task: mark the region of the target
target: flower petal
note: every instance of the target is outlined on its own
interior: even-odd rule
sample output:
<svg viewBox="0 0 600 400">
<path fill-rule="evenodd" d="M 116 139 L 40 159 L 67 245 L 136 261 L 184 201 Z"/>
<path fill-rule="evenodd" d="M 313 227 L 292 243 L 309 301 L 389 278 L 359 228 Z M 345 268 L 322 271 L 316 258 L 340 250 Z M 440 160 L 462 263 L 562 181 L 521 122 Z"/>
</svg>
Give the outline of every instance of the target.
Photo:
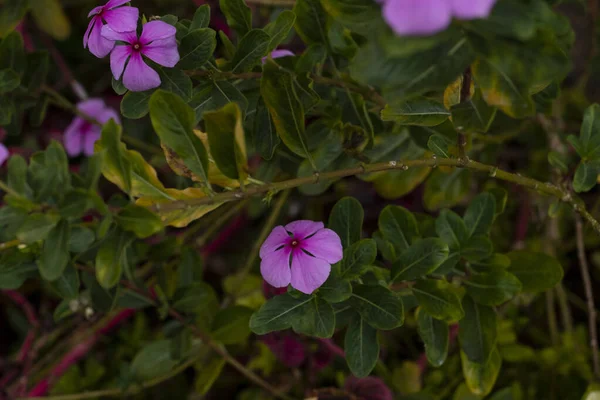
<svg viewBox="0 0 600 400">
<path fill-rule="evenodd" d="M 0 165 L 4 164 L 5 161 L 9 158 L 10 154 L 9 150 L 7 148 L 4 144 L 0 143 Z"/>
<path fill-rule="evenodd" d="M 99 58 L 103 58 L 110 53 L 114 46 L 114 41 L 105 38 L 100 34 L 103 30 L 102 22 L 100 18 L 94 18 L 94 25 L 92 26 L 88 41 L 88 45 L 90 52 Z"/>
<path fill-rule="evenodd" d="M 278 288 L 287 286 L 290 282 L 291 274 L 289 264 L 291 249 L 287 248 L 283 248 L 274 252 L 269 253 L 261 260 L 260 270 L 263 277 L 271 286 Z"/>
<path fill-rule="evenodd" d="M 87 17 L 90 18 L 91 16 L 99 14 L 102 10 L 103 10 L 104 6 L 98 6 L 94 8 L 89 12 Z"/>
<path fill-rule="evenodd" d="M 467 19 L 486 18 L 491 12 L 496 0 L 451 0 L 450 3 L 452 11 L 453 16 L 460 19 Z"/>
<path fill-rule="evenodd" d="M 268 254 L 275 251 L 278 248 L 286 244 L 286 240 L 290 238 L 283 226 L 278 226 L 274 228 L 261 246 L 259 256 L 260 254 L 261 259 L 265 257 Z"/>
<path fill-rule="evenodd" d="M 143 44 L 147 44 L 151 42 L 156 40 L 165 39 L 176 35 L 176 28 L 162 21 L 155 20 L 147 23 L 143 27 L 142 33 L 140 36 L 140 42 Z"/>
<path fill-rule="evenodd" d="M 284 227 L 287 231 L 292 233 L 295 237 L 299 239 L 303 239 L 313 234 L 319 230 L 324 228 L 324 224 L 321 222 L 316 222 L 308 220 L 299 220 L 288 224 Z"/>
<path fill-rule="evenodd" d="M 273 59 L 285 57 L 290 56 L 295 56 L 295 54 L 288 50 L 283 49 L 279 50 L 273 50 L 270 54 L 271 58 Z M 266 61 L 268 56 L 266 56 L 262 58 L 263 65 Z"/>
<path fill-rule="evenodd" d="M 340 237 L 333 230 L 327 229 L 321 229 L 314 235 L 302 241 L 302 248 L 318 258 L 325 259 L 328 263 L 333 264 L 339 261 L 343 258 L 343 250 Z"/>
<path fill-rule="evenodd" d="M 121 41 L 126 42 L 131 44 L 137 42 L 137 35 L 135 31 L 127 32 L 118 32 L 112 29 L 109 25 L 104 25 L 101 31 L 102 37 L 108 40 L 115 41 Z"/>
<path fill-rule="evenodd" d="M 383 6 L 383 17 L 395 33 L 399 35 L 430 35 L 443 30 L 451 23 L 451 10 L 447 0 L 387 0 Z"/>
<path fill-rule="evenodd" d="M 92 117 L 96 118 L 103 112 L 105 108 L 105 104 L 103 100 L 98 98 L 90 98 L 77 104 L 77 109 L 82 112 Z"/>
<path fill-rule="evenodd" d="M 104 7 L 107 9 L 110 9 L 121 6 L 122 5 L 131 1 L 132 0 L 111 0 L 107 2 Z"/>
<path fill-rule="evenodd" d="M 63 138 L 63 142 L 65 149 L 67 153 L 70 157 L 76 157 L 82 152 L 83 148 L 83 142 L 82 144 L 83 135 L 80 129 L 84 126 L 85 122 L 82 118 L 76 117 L 66 129 Z"/>
<path fill-rule="evenodd" d="M 106 22 L 114 31 L 121 32 L 128 32 L 136 30 L 139 16 L 139 12 L 138 8 L 132 7 L 122 7 L 116 9 L 105 11 L 102 15 L 102 17 Z"/>
<path fill-rule="evenodd" d="M 156 40 L 142 48 L 142 54 L 160 65 L 168 67 L 173 67 L 176 65 L 180 58 L 177 47 L 177 43 L 175 37 L 171 37 L 164 39 Z"/>
<path fill-rule="evenodd" d="M 110 108 L 107 107 L 97 118 L 98 121 L 103 124 L 107 122 L 111 119 L 113 119 L 117 124 L 121 124 L 120 120 L 119 115 L 114 109 Z"/>
<path fill-rule="evenodd" d="M 84 136 L 83 151 L 86 156 L 92 156 L 94 153 L 94 144 L 99 138 L 100 140 L 101 132 L 99 127 L 95 127 L 89 130 Z"/>
<path fill-rule="evenodd" d="M 117 80 L 119 80 L 122 74 L 125 67 L 126 62 L 132 53 L 131 46 L 127 45 L 117 45 L 111 53 L 110 58 L 110 66 L 113 76 Z"/>
<path fill-rule="evenodd" d="M 145 91 L 160 86 L 161 81 L 157 72 L 144 63 L 139 52 L 133 52 L 123 75 L 123 83 L 126 88 L 132 91 Z"/>
<path fill-rule="evenodd" d="M 291 285 L 296 289 L 306 294 L 310 294 L 324 283 L 327 279 L 331 271 L 331 267 L 329 263 L 323 259 L 310 256 L 302 251 L 295 251 L 292 256 L 291 275 Z"/>
</svg>

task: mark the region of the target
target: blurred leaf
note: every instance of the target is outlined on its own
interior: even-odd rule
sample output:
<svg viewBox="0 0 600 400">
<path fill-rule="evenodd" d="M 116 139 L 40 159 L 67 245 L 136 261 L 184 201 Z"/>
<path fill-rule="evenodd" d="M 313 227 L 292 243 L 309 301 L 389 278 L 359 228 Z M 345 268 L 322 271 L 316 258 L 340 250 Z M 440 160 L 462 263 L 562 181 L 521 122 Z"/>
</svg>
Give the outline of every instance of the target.
<svg viewBox="0 0 600 400">
<path fill-rule="evenodd" d="M 346 249 L 361 238 L 364 213 L 362 206 L 359 201 L 352 197 L 344 197 L 335 204 L 329 216 L 328 227 L 337 233 L 340 237 L 344 249 Z"/>
<path fill-rule="evenodd" d="M 296 20 L 294 25 L 295 29 L 298 34 L 306 44 L 320 43 L 325 44 L 327 43 L 327 35 L 325 30 L 327 14 L 323 9 L 319 0 L 297 0 L 294 5 L 293 11 L 296 16 Z"/>
<path fill-rule="evenodd" d="M 274 331 L 282 330 L 290 328 L 294 320 L 301 316 L 305 307 L 311 301 L 312 297 L 308 296 L 303 296 L 300 298 L 293 297 L 288 293 L 276 296 L 269 300 L 256 312 L 251 316 L 249 327 L 255 334 L 262 335 Z"/>
<path fill-rule="evenodd" d="M 328 302 L 331 303 L 337 303 L 342 302 L 348 299 L 352 293 L 352 287 L 350 282 L 337 276 L 332 272 L 323 285 L 319 287 L 317 294 Z"/>
<path fill-rule="evenodd" d="M 3 4 L 2 12 L 0 14 L 0 38 L 8 35 L 18 24 L 27 12 L 30 6 L 28 0 L 5 0 Z"/>
<path fill-rule="evenodd" d="M 151 343 L 142 348 L 135 356 L 131 364 L 131 372 L 140 382 L 161 376 L 171 371 L 171 369 L 177 365 L 177 362 L 171 358 L 171 342 L 168 340 L 160 340 Z"/>
<path fill-rule="evenodd" d="M 471 177 L 471 172 L 465 169 L 455 169 L 449 174 L 444 173 L 438 169 L 434 171 L 426 182 L 423 200 L 425 207 L 430 210 L 435 210 L 441 208 L 449 208 L 454 206 L 464 199 L 469 193 Z"/>
<path fill-rule="evenodd" d="M 102 157 L 102 172 L 105 177 L 123 190 L 128 193 L 131 191 L 131 179 L 132 169 L 131 162 L 125 157 L 126 147 L 120 142 L 122 129 L 112 119 L 103 126 L 100 140 L 95 143 L 95 152 L 101 151 Z"/>
<path fill-rule="evenodd" d="M 460 249 L 461 245 L 466 241 L 469 236 L 466 226 L 462 218 L 452 211 L 450 210 L 442 210 L 435 222 L 436 233 L 449 247 L 452 250 Z"/>
<path fill-rule="evenodd" d="M 523 251 L 514 251 L 506 254 L 510 260 L 510 265 L 507 271 L 515 275 L 522 284 L 522 292 L 541 292 L 552 288 L 563 278 L 563 268 L 556 258 L 550 256 L 542 253 Z"/>
<path fill-rule="evenodd" d="M 189 28 L 190 31 L 193 31 L 197 29 L 208 28 L 210 21 L 211 14 L 210 9 L 210 5 L 204 4 L 197 8 L 195 13 L 191 24 Z"/>
<path fill-rule="evenodd" d="M 226 363 L 225 359 L 220 357 L 216 357 L 210 360 L 208 364 L 204 364 L 200 365 L 199 370 L 196 376 L 195 384 L 194 385 L 196 393 L 200 395 L 205 395 L 210 389 L 214 383 L 220 375 Z"/>
<path fill-rule="evenodd" d="M 61 276 L 57 279 L 50 283 L 53 289 L 64 299 L 76 299 L 79 294 L 79 285 L 80 287 L 79 273 L 75 267 L 70 263 L 64 270 Z"/>
<path fill-rule="evenodd" d="M 0 72 L 0 94 L 2 93 L 9 92 L 18 87 L 20 83 L 20 78 L 18 74 L 11 69 L 2 69 Z"/>
<path fill-rule="evenodd" d="M 70 252 L 78 253 L 82 253 L 88 249 L 91 244 L 95 241 L 95 235 L 93 231 L 89 228 L 73 226 L 71 229 L 71 234 L 69 238 L 68 245 Z"/>
<path fill-rule="evenodd" d="M 118 230 L 106 238 L 98 250 L 95 260 L 95 268 L 97 281 L 104 289 L 109 289 L 115 286 L 120 280 L 122 272 L 125 268 L 125 263 L 127 263 L 126 251 L 133 239 L 131 235 L 124 231 Z"/>
<path fill-rule="evenodd" d="M 465 313 L 464 318 L 459 321 L 459 337 L 462 350 L 470 361 L 478 363 L 483 363 L 487 362 L 492 352 L 495 348 L 497 335 L 497 318 L 495 310 L 491 307 L 478 304 L 467 294 L 462 301 L 462 306 Z"/>
<path fill-rule="evenodd" d="M 18 230 L 16 234 L 17 238 L 24 244 L 32 244 L 37 241 L 45 239 L 59 221 L 59 217 L 54 214 L 33 214 L 28 216 L 23 225 Z"/>
<path fill-rule="evenodd" d="M 252 29 L 242 37 L 240 42 L 231 62 L 232 73 L 238 73 L 250 71 L 253 67 L 259 63 L 263 57 L 267 54 L 269 43 L 271 39 L 269 35 L 260 29 Z"/>
<path fill-rule="evenodd" d="M 156 306 L 152 300 L 145 296 L 132 290 L 124 289 L 120 287 L 117 293 L 116 304 L 117 306 L 125 308 L 130 308 L 138 310 L 144 308 Z"/>
<path fill-rule="evenodd" d="M 441 124 L 450 117 L 450 112 L 439 102 L 422 97 L 414 98 L 407 101 L 389 104 L 381 111 L 381 117 L 383 121 L 393 121 L 399 124 L 404 125 L 433 126 Z"/>
<path fill-rule="evenodd" d="M 488 234 L 495 216 L 496 206 L 494 196 L 490 193 L 485 193 L 485 192 L 476 196 L 470 203 L 464 215 L 464 221 L 468 231 L 469 237 L 476 235 Z"/>
<path fill-rule="evenodd" d="M 119 211 L 115 217 L 115 220 L 122 229 L 132 232 L 139 238 L 146 238 L 162 230 L 163 226 L 161 219 L 155 214 L 143 207 L 134 204 L 130 204 Z"/>
<path fill-rule="evenodd" d="M 519 280 L 512 274 L 502 270 L 494 270 L 488 273 L 478 274 L 473 275 L 468 279 L 463 281 L 468 294 L 478 303 L 491 306 L 499 305 L 509 300 L 519 293 L 522 286 Z"/>
<path fill-rule="evenodd" d="M 28 90 L 32 92 L 37 92 L 46 81 L 49 69 L 49 53 L 45 50 L 37 51 L 26 53 L 26 60 L 27 68 L 23 76 L 22 85 L 27 87 Z"/>
<path fill-rule="evenodd" d="M 377 330 L 373 328 L 364 320 L 359 315 L 355 315 L 351 321 L 348 327 L 345 335 L 344 350 L 346 356 L 346 360 L 351 371 L 356 377 L 364 377 L 368 376 L 375 366 L 379 358 L 379 344 L 377 336 Z"/>
<path fill-rule="evenodd" d="M 493 388 L 501 368 L 502 360 L 497 349 L 495 347 L 486 363 L 480 363 L 472 362 L 465 353 L 461 351 L 461 358 L 464 378 L 470 391 L 476 395 L 485 396 L 489 394 Z"/>
<path fill-rule="evenodd" d="M 196 282 L 200 282 L 202 280 L 203 270 L 203 261 L 202 259 L 196 250 L 190 247 L 187 247 L 182 250 L 181 259 L 178 269 L 178 287 L 182 287 L 189 286 Z"/>
<path fill-rule="evenodd" d="M 264 99 L 260 98 L 257 106 L 253 129 L 254 135 L 254 146 L 260 154 L 263 159 L 267 160 L 271 160 L 280 141 L 279 137 L 277 135 L 276 130 L 268 110 L 264 103 Z"/>
<path fill-rule="evenodd" d="M 423 311 L 435 318 L 448 322 L 452 322 L 460 320 L 465 315 L 460 300 L 454 291 L 447 286 L 433 280 L 421 280 L 412 286 L 412 291 Z"/>
<path fill-rule="evenodd" d="M 405 208 L 399 206 L 387 205 L 381 212 L 378 219 L 378 224 L 379 230 L 388 241 L 393 244 L 397 254 L 400 254 L 409 248 L 414 241 L 420 237 L 416 220 L 413 214 Z"/>
<path fill-rule="evenodd" d="M 329 338 L 333 336 L 335 325 L 335 315 L 332 306 L 326 301 L 318 297 L 312 297 L 310 302 L 302 308 L 302 312 L 292 320 L 292 326 L 293 330 L 298 333 L 321 338 Z"/>
<path fill-rule="evenodd" d="M 180 56 L 180 60 L 178 63 L 178 67 L 184 69 L 197 70 L 204 66 L 212 57 L 216 47 L 216 33 L 214 30 L 207 28 L 197 28 L 199 29 L 190 30 L 190 32 L 182 38 L 179 48 Z"/>
<path fill-rule="evenodd" d="M 382 23 L 381 18 L 381 11 L 377 4 L 367 0 L 322 0 L 321 2 L 326 11 L 336 20 L 353 31 L 365 35 L 367 35 L 373 31 L 374 26 Z"/>
<path fill-rule="evenodd" d="M 6 36 L 0 43 L 0 70 L 6 69 L 10 69 L 16 73 L 21 77 L 25 71 L 26 63 L 23 40 L 21 34 L 15 31 L 13 31 Z"/>
<path fill-rule="evenodd" d="M 392 266 L 391 277 L 391 282 L 398 282 L 412 280 L 422 277 L 434 271 L 447 259 L 449 252 L 448 246 L 442 240 L 435 238 L 417 239 L 409 248 L 402 252 Z"/>
<path fill-rule="evenodd" d="M 249 322 L 253 311 L 247 307 L 237 306 L 232 306 L 219 311 L 216 315 L 213 321 L 211 335 L 214 340 L 224 344 L 230 344 L 243 343 L 250 334 Z"/>
<path fill-rule="evenodd" d="M 196 283 L 179 288 L 173 296 L 172 304 L 175 309 L 181 312 L 186 313 L 203 315 L 208 316 L 211 321 L 213 317 L 218 311 L 218 299 L 214 290 L 211 286 L 203 282 L 194 282 Z"/>
<path fill-rule="evenodd" d="M 350 280 L 354 279 L 363 274 L 368 267 L 374 262 L 377 255 L 377 249 L 375 241 L 371 239 L 362 239 L 352 245 L 344 250 L 344 255 L 342 261 L 339 263 L 340 267 L 340 277 L 344 279 Z"/>
<path fill-rule="evenodd" d="M 578 166 L 576 170 L 575 174 L 573 178 L 573 188 L 577 193 L 586 192 L 592 189 L 597 184 L 598 176 L 600 173 L 600 162 L 596 161 L 597 162 L 581 162 Z"/>
<path fill-rule="evenodd" d="M 160 88 L 164 91 L 171 92 L 178 96 L 185 101 L 189 101 L 192 96 L 192 82 L 190 77 L 182 70 L 173 68 L 161 68 L 157 70 L 161 80 L 161 84 Z"/>
<path fill-rule="evenodd" d="M 270 41 L 267 49 L 269 52 L 277 48 L 277 46 L 283 42 L 288 36 L 290 31 L 293 26 L 296 19 L 296 15 L 292 11 L 288 10 L 285 10 L 278 14 L 276 20 L 268 24 L 264 27 L 264 31 L 270 36 Z"/>
<path fill-rule="evenodd" d="M 421 309 L 417 310 L 417 319 L 419 334 L 424 343 L 427 359 L 432 366 L 438 367 L 444 364 L 448 354 L 449 334 L 448 324 L 433 317 Z"/>
<path fill-rule="evenodd" d="M 480 90 L 476 90 L 473 96 L 467 100 L 455 105 L 451 107 L 451 116 L 452 122 L 457 131 L 467 133 L 475 133 L 473 132 L 483 133 L 487 132 L 496 114 L 497 109 L 488 105 L 483 98 Z"/>
<path fill-rule="evenodd" d="M 244 0 L 219 0 L 220 9 L 226 17 L 228 25 L 234 30 L 236 31 L 239 36 L 243 36 L 252 29 L 251 9 L 245 4 Z"/>
<path fill-rule="evenodd" d="M 388 289 L 382 286 L 356 285 L 350 298 L 350 303 L 355 310 L 359 312 L 363 319 L 375 328 L 386 330 L 393 329 L 403 324 L 404 320 L 404 313 L 402 300 Z"/>
<path fill-rule="evenodd" d="M 59 1 L 60 0 L 29 0 L 31 8 L 31 13 L 38 27 L 43 31 L 47 33 L 54 38 L 58 40 L 64 40 L 71 34 L 71 27 L 70 22 L 65 13 Z"/>
<path fill-rule="evenodd" d="M 43 249 L 38 262 L 41 276 L 46 280 L 53 281 L 60 277 L 67 266 L 70 256 L 68 249 L 68 241 L 71 233 L 69 224 L 66 220 L 62 220 L 50 230 L 44 244 Z"/>
<path fill-rule="evenodd" d="M 130 91 L 126 93 L 121 102 L 120 107 L 121 112 L 124 117 L 132 119 L 138 119 L 144 117 L 149 111 L 149 102 L 152 95 L 155 91 L 154 89 L 140 92 L 134 92 Z"/>
</svg>

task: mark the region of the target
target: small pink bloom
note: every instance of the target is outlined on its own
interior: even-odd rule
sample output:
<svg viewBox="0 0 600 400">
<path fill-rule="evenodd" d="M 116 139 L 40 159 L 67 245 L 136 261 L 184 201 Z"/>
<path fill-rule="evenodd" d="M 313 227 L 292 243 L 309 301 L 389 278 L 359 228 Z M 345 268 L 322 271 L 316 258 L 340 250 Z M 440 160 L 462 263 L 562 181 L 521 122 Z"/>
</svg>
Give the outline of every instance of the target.
<svg viewBox="0 0 600 400">
<path fill-rule="evenodd" d="M 451 22 L 453 17 L 460 19 L 469 19 L 484 18 L 489 15 L 496 1 L 497 0 L 377 0 L 377 2 L 383 4 L 383 16 L 385 20 L 395 33 L 399 35 L 431 35 L 446 29 Z"/>
<path fill-rule="evenodd" d="M 361 399 L 368 400 L 393 400 L 393 396 L 391 391 L 381 378 L 377 377 L 372 377 L 358 378 L 351 376 L 347 378 L 344 386 L 345 390 Z"/>
<path fill-rule="evenodd" d="M 63 141 L 67 154 L 72 157 L 75 157 L 82 153 L 89 157 L 94 154 L 94 144 L 100 137 L 102 128 L 80 117 L 75 117 L 69 126 L 65 130 Z M 107 107 L 102 99 L 94 99 L 86 100 L 77 104 L 78 110 L 97 120 L 99 122 L 103 124 L 111 119 L 120 124 L 120 120 L 118 114 L 112 109 Z"/>
<path fill-rule="evenodd" d="M 9 158 L 10 154 L 9 150 L 7 148 L 4 144 L 0 143 L 0 165 L 4 164 L 7 159 Z"/>
<path fill-rule="evenodd" d="M 92 18 L 84 35 L 83 42 L 84 48 L 89 47 L 90 52 L 97 57 L 102 58 L 109 54 L 115 45 L 114 41 L 101 37 L 101 30 L 105 22 L 112 29 L 117 32 L 127 32 L 136 30 L 139 13 L 139 9 L 129 6 L 119 7 L 131 0 L 110 0 L 104 6 L 94 7 L 87 16 Z"/>
<path fill-rule="evenodd" d="M 142 55 L 162 66 L 169 67 L 174 67 L 180 59 L 175 36 L 176 28 L 159 20 L 146 23 L 139 38 L 135 32 L 120 33 L 107 26 L 102 27 L 102 36 L 109 40 L 126 42 L 126 44 L 116 46 L 110 55 L 110 65 L 114 78 L 118 80 L 123 74 L 123 86 L 132 91 L 144 91 L 160 86 L 161 81 L 158 73 L 144 62 Z"/>
<path fill-rule="evenodd" d="M 296 368 L 303 364 L 306 358 L 306 352 L 304 344 L 300 341 L 298 337 L 288 332 L 272 332 L 261 337 L 262 341 L 266 344 L 276 357 L 288 368 Z"/>
<path fill-rule="evenodd" d="M 278 49 L 280 50 L 273 50 L 270 54 L 271 58 L 273 59 L 291 56 L 295 56 L 296 55 L 292 52 L 288 50 L 282 49 Z M 262 63 L 264 64 L 269 56 L 266 56 L 262 58 Z"/>
<path fill-rule="evenodd" d="M 343 259 L 343 251 L 340 238 L 334 231 L 324 228 L 323 222 L 316 222 L 305 220 L 299 220 L 284 226 L 276 226 L 263 244 L 260 250 L 261 264 L 260 269 L 264 279 L 271 285 L 275 287 L 284 287 L 291 283 L 292 287 L 306 294 L 310 294 L 326 281 L 330 273 L 331 265 Z"/>
</svg>

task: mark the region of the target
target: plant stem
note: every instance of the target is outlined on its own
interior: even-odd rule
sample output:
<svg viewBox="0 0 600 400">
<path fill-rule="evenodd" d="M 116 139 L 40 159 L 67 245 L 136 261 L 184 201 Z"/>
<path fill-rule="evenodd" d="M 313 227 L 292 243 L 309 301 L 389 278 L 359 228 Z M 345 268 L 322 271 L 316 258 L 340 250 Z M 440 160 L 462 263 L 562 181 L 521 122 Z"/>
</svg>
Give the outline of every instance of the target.
<svg viewBox="0 0 600 400">
<path fill-rule="evenodd" d="M 462 80 L 461 85 L 459 96 L 459 102 L 461 103 L 465 102 L 469 100 L 471 96 L 471 72 L 470 67 L 467 67 L 462 76 Z M 466 156 L 465 148 L 466 144 L 466 135 L 461 131 L 459 131 L 457 140 L 458 154 L 458 159 L 464 159 Z"/>
<path fill-rule="evenodd" d="M 585 291 L 588 313 L 589 336 L 593 365 L 593 370 L 596 380 L 600 380 L 600 359 L 598 351 L 598 338 L 596 318 L 596 310 L 594 300 L 591 277 L 590 276 L 589 267 L 585 253 L 583 227 L 580 215 L 575 215 L 575 222 L 577 246 L 577 250 L 580 268 Z"/>
</svg>

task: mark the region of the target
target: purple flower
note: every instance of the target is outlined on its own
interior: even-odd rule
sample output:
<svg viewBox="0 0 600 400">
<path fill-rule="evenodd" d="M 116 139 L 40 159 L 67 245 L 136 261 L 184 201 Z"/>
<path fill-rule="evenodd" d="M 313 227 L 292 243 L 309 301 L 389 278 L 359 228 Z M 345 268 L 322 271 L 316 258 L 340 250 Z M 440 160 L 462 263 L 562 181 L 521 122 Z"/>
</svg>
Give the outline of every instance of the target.
<svg viewBox="0 0 600 400">
<path fill-rule="evenodd" d="M 97 57 L 102 58 L 109 54 L 115 45 L 114 41 L 101 37 L 101 30 L 105 21 L 114 31 L 121 32 L 136 31 L 139 12 L 137 8 L 127 6 L 123 7 L 118 7 L 131 0 L 110 0 L 104 6 L 94 7 L 87 16 L 92 18 L 84 35 L 83 42 L 84 49 L 89 46 L 89 51 Z"/>
<path fill-rule="evenodd" d="M 126 42 L 126 44 L 116 46 L 110 56 L 110 65 L 114 78 L 118 80 L 123 74 L 123 83 L 126 88 L 132 91 L 145 91 L 159 86 L 161 82 L 158 73 L 144 62 L 142 55 L 162 66 L 174 67 L 180 58 L 177 48 L 176 36 L 176 28 L 162 21 L 152 21 L 145 24 L 139 39 L 135 31 L 120 33 L 107 26 L 102 27 L 102 36 L 109 40 Z"/>
<path fill-rule="evenodd" d="M 296 55 L 292 52 L 288 50 L 282 49 L 278 49 L 280 50 L 273 50 L 270 54 L 271 58 L 273 59 L 291 56 L 295 56 Z M 266 56 L 262 58 L 262 63 L 264 64 L 269 56 Z"/>
<path fill-rule="evenodd" d="M 264 279 L 271 285 L 275 287 L 284 287 L 291 283 L 292 287 L 306 294 L 310 294 L 327 280 L 331 269 L 331 264 L 338 262 L 343 258 L 343 251 L 340 238 L 334 231 L 324 228 L 323 222 L 316 222 L 305 220 L 299 220 L 284 226 L 278 226 L 274 228 L 261 247 L 260 251 L 261 263 L 260 269 Z"/>
<path fill-rule="evenodd" d="M 449 25 L 453 17 L 461 19 L 469 19 L 484 18 L 488 16 L 497 0 L 378 0 L 379 3 L 383 3 L 383 17 L 395 33 L 399 35 L 430 35 L 443 30 Z"/>
<path fill-rule="evenodd" d="M 392 400 L 393 396 L 391 391 L 380 377 L 372 377 L 358 378 L 351 376 L 347 378 L 344 386 L 345 390 L 364 400 Z"/>
<path fill-rule="evenodd" d="M 10 154 L 9 150 L 7 148 L 4 144 L 0 143 L 0 165 L 4 164 L 5 161 L 9 158 Z"/>
<path fill-rule="evenodd" d="M 66 151 L 69 156 L 73 157 L 77 156 L 83 152 L 87 156 L 91 156 L 94 152 L 94 144 L 100 137 L 102 128 L 80 117 L 75 117 L 65 131 L 63 140 Z M 112 118 L 115 122 L 120 123 L 119 115 L 112 109 L 107 107 L 102 99 L 89 99 L 77 104 L 78 110 L 97 120 L 99 122 L 103 124 L 107 122 Z"/>
</svg>

